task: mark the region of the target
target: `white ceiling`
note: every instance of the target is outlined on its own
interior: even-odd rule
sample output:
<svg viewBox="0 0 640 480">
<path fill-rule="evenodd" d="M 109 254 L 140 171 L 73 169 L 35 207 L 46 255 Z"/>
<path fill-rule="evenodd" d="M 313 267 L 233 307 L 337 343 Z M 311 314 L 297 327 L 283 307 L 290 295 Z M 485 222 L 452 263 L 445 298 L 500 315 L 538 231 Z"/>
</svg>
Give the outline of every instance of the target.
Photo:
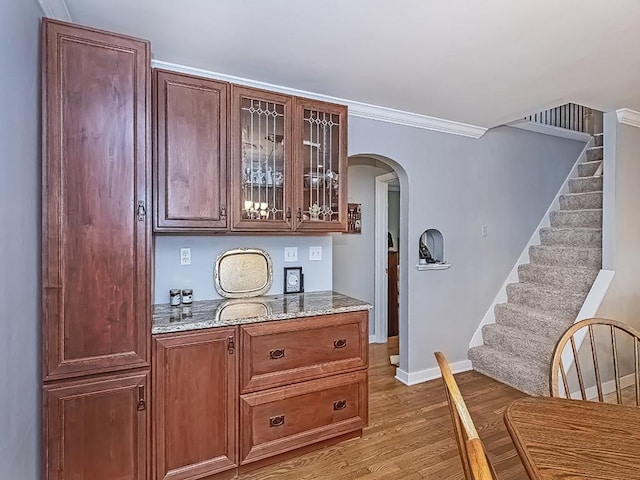
<svg viewBox="0 0 640 480">
<path fill-rule="evenodd" d="M 321 1 L 283 0 L 65 0 L 73 22 L 151 39 L 155 59 L 341 98 L 487 127 L 498 125 L 551 106 L 573 102 L 608 111 L 623 107 L 640 110 L 640 0 L 325 0 Z"/>
</svg>

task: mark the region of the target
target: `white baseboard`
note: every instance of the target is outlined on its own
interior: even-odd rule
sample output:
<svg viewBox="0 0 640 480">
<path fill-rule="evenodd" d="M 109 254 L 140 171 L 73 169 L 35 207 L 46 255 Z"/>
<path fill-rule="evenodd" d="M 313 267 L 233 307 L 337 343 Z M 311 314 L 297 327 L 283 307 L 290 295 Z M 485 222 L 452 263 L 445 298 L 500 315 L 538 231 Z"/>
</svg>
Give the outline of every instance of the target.
<svg viewBox="0 0 640 480">
<path fill-rule="evenodd" d="M 396 376 L 395 378 L 406 385 L 411 386 L 442 377 L 439 367 L 434 367 L 428 369 L 415 372 L 406 372 L 397 367 L 396 372 Z M 472 365 L 470 360 L 466 360 L 450 364 L 450 368 L 454 374 L 472 370 Z"/>
<path fill-rule="evenodd" d="M 621 388 L 626 388 L 635 384 L 635 374 L 630 374 L 620 378 Z M 603 383 L 602 387 L 603 395 L 607 395 L 616 391 L 615 381 L 611 379 L 611 381 Z M 596 399 L 598 395 L 596 386 L 592 386 L 585 389 L 585 393 L 588 400 L 592 400 Z M 571 398 L 576 399 L 583 399 L 579 390 L 571 393 Z"/>
<path fill-rule="evenodd" d="M 370 336 L 369 334 L 369 342 L 370 344 L 379 343 L 387 343 L 383 341 L 378 341 L 378 340 L 375 334 L 371 334 Z"/>
</svg>

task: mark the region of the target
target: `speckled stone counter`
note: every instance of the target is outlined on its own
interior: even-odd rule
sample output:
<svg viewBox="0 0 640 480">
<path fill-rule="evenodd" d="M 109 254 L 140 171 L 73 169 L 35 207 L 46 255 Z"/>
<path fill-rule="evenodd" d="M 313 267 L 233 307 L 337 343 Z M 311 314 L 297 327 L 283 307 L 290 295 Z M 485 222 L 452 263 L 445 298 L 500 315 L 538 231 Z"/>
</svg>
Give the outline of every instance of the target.
<svg viewBox="0 0 640 480">
<path fill-rule="evenodd" d="M 323 291 L 297 294 L 278 295 L 257 297 L 245 299 L 229 299 L 198 301 L 189 306 L 172 307 L 168 304 L 159 304 L 154 306 L 152 329 L 152 334 L 159 334 L 263 322 L 267 321 L 282 320 L 321 315 L 369 310 L 371 305 L 360 300 L 332 291 Z"/>
</svg>

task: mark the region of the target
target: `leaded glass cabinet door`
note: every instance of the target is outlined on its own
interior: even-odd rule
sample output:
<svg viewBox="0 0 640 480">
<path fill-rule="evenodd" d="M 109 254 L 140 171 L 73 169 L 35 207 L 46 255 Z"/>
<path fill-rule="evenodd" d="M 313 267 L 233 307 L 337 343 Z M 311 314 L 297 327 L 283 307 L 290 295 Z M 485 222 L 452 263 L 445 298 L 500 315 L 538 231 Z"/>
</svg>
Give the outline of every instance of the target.
<svg viewBox="0 0 640 480">
<path fill-rule="evenodd" d="M 232 88 L 231 113 L 232 200 L 233 230 L 276 231 L 288 231 L 292 229 L 293 208 L 291 202 L 293 194 L 291 182 L 293 178 L 292 163 L 291 116 L 293 97 L 255 89 L 233 85 Z"/>
<path fill-rule="evenodd" d="M 347 220 L 347 194 L 346 190 L 347 156 L 347 107 L 329 103 L 297 98 L 296 103 L 295 131 L 294 136 L 296 143 L 296 207 L 295 212 L 296 230 L 322 232 L 345 231 Z"/>
</svg>

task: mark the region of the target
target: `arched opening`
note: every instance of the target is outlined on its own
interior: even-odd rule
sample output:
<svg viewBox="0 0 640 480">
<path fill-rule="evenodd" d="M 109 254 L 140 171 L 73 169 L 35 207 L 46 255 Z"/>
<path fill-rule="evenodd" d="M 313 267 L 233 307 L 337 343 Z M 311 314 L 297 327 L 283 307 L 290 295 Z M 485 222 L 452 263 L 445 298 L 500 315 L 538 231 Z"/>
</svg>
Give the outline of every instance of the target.
<svg viewBox="0 0 640 480">
<path fill-rule="evenodd" d="M 335 289 L 370 302 L 374 306 L 370 315 L 370 342 L 388 343 L 390 356 L 395 353 L 396 364 L 401 370 L 406 370 L 408 354 L 406 350 L 408 287 L 408 259 L 414 255 L 409 251 L 408 226 L 408 180 L 405 170 L 394 160 L 375 154 L 358 154 L 349 157 L 349 178 L 348 201 L 360 205 L 361 219 L 361 230 L 359 235 L 340 235 L 335 237 L 333 245 L 334 263 L 333 283 Z"/>
</svg>

